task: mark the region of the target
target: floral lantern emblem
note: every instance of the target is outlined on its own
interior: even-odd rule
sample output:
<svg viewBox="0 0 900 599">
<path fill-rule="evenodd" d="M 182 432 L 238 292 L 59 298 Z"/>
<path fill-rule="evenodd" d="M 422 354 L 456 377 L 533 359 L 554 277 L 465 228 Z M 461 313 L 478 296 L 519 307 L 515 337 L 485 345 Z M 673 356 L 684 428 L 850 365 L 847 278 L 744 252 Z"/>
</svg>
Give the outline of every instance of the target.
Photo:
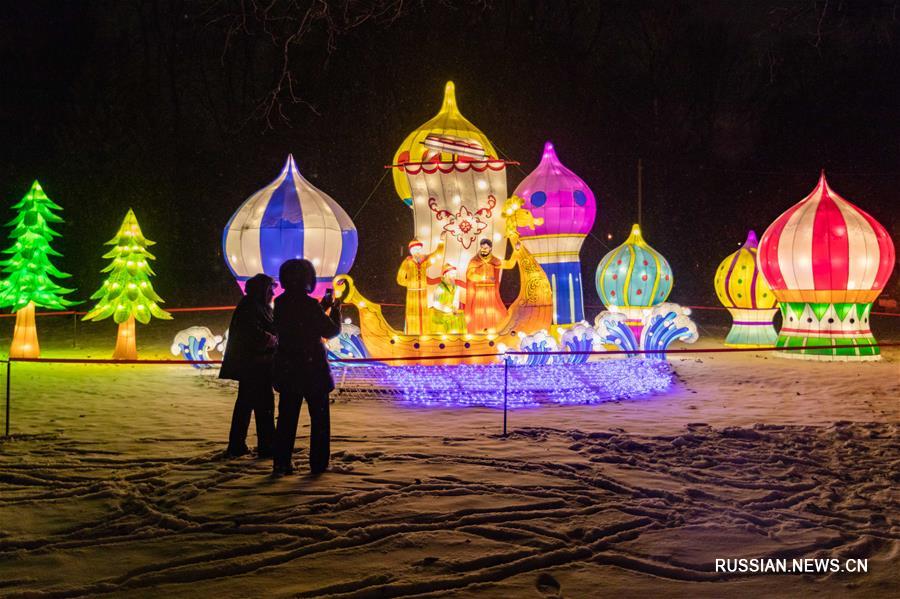
<svg viewBox="0 0 900 599">
<path fill-rule="evenodd" d="M 772 324 L 772 319 L 777 311 L 775 295 L 762 276 L 757 265 L 757 256 L 758 242 L 755 232 L 751 230 L 741 248 L 724 259 L 717 269 L 714 281 L 716 292 L 721 303 L 728 309 L 733 319 L 733 324 L 725 340 L 726 345 L 732 347 L 774 347 L 777 338 L 777 334 Z"/>
<path fill-rule="evenodd" d="M 593 226 L 597 210 L 595 196 L 584 181 L 559 161 L 552 143 L 546 142 L 539 165 L 516 188 L 514 195 L 524 199 L 524 207 L 536 217 L 543 219 L 543 224 L 533 229 L 519 229 L 523 244 L 535 257 L 546 273 L 553 289 L 554 305 L 554 323 L 559 324 L 572 324 L 584 320 L 584 307 L 581 269 L 579 253 L 585 238 Z"/>
<path fill-rule="evenodd" d="M 349 216 L 334 199 L 315 187 L 299 173 L 293 157 L 289 156 L 279 176 L 267 186 L 250 196 L 238 209 L 225 227 L 223 238 L 223 250 L 227 264 L 242 290 L 247 279 L 259 273 L 264 273 L 278 280 L 280 266 L 288 259 L 303 258 L 310 260 L 316 268 L 318 282 L 312 295 L 321 296 L 336 275 L 348 272 L 355 258 L 358 242 L 357 231 Z M 281 291 L 279 284 L 276 293 Z"/>
<path fill-rule="evenodd" d="M 671 269 L 666 259 L 643 239 L 639 225 L 635 224 L 628 239 L 621 245 L 611 251 L 600 261 L 596 273 L 596 285 L 599 296 L 606 307 L 611 311 L 625 314 L 627 318 L 626 322 L 638 339 L 643 326 L 643 315 L 644 311 L 665 301 L 672 289 L 673 277 Z"/>
<path fill-rule="evenodd" d="M 884 227 L 868 214 L 836 193 L 828 184 L 823 171 L 813 192 L 777 218 L 764 233 L 759 244 L 758 262 L 761 271 L 780 303 L 783 319 L 777 347 L 799 347 L 804 349 L 777 352 L 780 356 L 804 359 L 838 361 L 880 359 L 880 352 L 869 326 L 871 305 L 886 284 L 893 270 L 895 259 L 894 245 Z M 854 346 L 843 348 L 833 348 L 840 345 Z"/>
</svg>

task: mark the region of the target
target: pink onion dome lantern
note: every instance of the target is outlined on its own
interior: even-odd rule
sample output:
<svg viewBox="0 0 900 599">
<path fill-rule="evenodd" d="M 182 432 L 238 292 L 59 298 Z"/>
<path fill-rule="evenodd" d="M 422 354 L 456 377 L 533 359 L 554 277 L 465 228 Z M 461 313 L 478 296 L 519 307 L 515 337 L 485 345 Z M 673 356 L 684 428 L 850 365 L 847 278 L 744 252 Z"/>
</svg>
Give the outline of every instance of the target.
<svg viewBox="0 0 900 599">
<path fill-rule="evenodd" d="M 268 185 L 252 195 L 238 208 L 225 227 L 222 243 L 226 262 L 242 291 L 247 280 L 256 274 L 263 273 L 278 281 L 280 267 L 287 259 L 302 258 L 310 260 L 316 269 L 317 283 L 312 295 L 320 297 L 336 275 L 347 273 L 352 265 L 357 251 L 357 231 L 349 216 L 334 199 L 314 186 L 299 173 L 293 156 L 289 156 L 279 176 Z M 276 294 L 281 292 L 280 283 L 276 288 Z"/>
<path fill-rule="evenodd" d="M 667 260 L 644 240 L 639 225 L 634 223 L 629 237 L 624 243 L 606 254 L 597 267 L 595 280 L 598 294 L 609 311 L 621 313 L 626 316 L 626 323 L 632 330 L 637 339 L 641 338 L 644 311 L 663 303 L 668 297 L 673 285 L 673 273 Z"/>
<path fill-rule="evenodd" d="M 777 339 L 777 334 L 772 323 L 772 319 L 777 311 L 775 295 L 760 273 L 757 262 L 758 240 L 755 232 L 751 230 L 741 248 L 724 259 L 720 264 L 716 272 L 714 281 L 715 289 L 719 299 L 732 315 L 733 323 L 725 341 L 725 346 L 736 347 L 774 347 Z"/>
<path fill-rule="evenodd" d="M 777 347 L 797 347 L 801 349 L 776 353 L 784 357 L 830 361 L 871 360 L 880 359 L 880 352 L 869 326 L 871 305 L 884 287 L 892 272 L 895 259 L 894 246 L 885 228 L 868 214 L 836 193 L 828 184 L 823 171 L 815 188 L 809 195 L 776 219 L 763 234 L 759 247 L 758 260 L 761 271 L 780 303 L 782 314 L 782 327 L 777 340 Z M 831 346 L 852 346 L 837 349 Z"/>
<path fill-rule="evenodd" d="M 583 180 L 559 161 L 552 142 L 545 143 L 540 163 L 516 188 L 514 194 L 524 200 L 524 208 L 530 210 L 535 217 L 543 219 L 543 224 L 531 229 L 524 228 L 519 230 L 522 242 L 541 265 L 552 285 L 554 302 L 554 323 L 559 324 L 571 324 L 584 320 L 584 308 L 580 255 L 580 249 L 596 218 L 597 208 L 594 194 Z"/>
</svg>

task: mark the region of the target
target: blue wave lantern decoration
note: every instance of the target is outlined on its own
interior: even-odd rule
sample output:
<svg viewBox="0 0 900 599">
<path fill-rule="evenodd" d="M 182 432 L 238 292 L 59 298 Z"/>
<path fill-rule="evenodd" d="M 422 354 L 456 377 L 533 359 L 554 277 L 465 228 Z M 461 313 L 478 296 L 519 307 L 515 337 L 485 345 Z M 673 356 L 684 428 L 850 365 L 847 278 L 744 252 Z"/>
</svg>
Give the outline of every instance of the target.
<svg viewBox="0 0 900 599">
<path fill-rule="evenodd" d="M 179 355 L 188 361 L 208 361 L 212 359 L 209 354 L 211 349 L 220 349 L 224 352 L 224 341 L 222 336 L 214 335 L 209 328 L 200 326 L 193 326 L 176 333 L 170 350 L 173 355 Z M 205 369 L 214 368 L 213 364 L 191 364 L 195 369 Z"/>
<path fill-rule="evenodd" d="M 521 355 L 519 354 L 507 356 L 511 364 L 519 366 L 540 366 L 559 362 L 559 360 L 554 360 L 559 357 L 554 355 L 549 355 L 543 352 L 558 352 L 560 349 L 555 339 L 546 330 L 542 330 L 530 335 L 520 335 L 519 352 L 528 352 L 529 355 Z M 501 353 L 505 353 L 505 347 L 500 347 Z"/>
<path fill-rule="evenodd" d="M 635 353 L 640 349 L 640 344 L 633 331 L 627 323 L 627 319 L 626 315 L 618 312 L 602 311 L 595 319 L 595 328 L 600 336 L 603 343 L 614 344 L 619 350 L 627 352 L 626 357 L 634 357 L 640 354 Z"/>
<path fill-rule="evenodd" d="M 645 358 L 664 360 L 666 356 L 665 352 L 673 342 L 680 341 L 687 343 L 694 343 L 699 337 L 695 323 L 689 317 L 691 309 L 672 303 L 664 303 L 651 309 L 644 317 L 645 326 L 642 330 L 640 344 L 642 349 L 658 351 L 661 353 L 645 354 Z"/>
<path fill-rule="evenodd" d="M 362 339 L 360 328 L 346 321 L 342 326 L 341 331 L 338 336 L 329 340 L 326 344 L 328 358 L 333 362 L 335 366 L 354 366 L 360 363 L 348 362 L 344 360 L 355 359 L 370 358 L 369 353 Z"/>
<path fill-rule="evenodd" d="M 585 321 L 581 321 L 566 329 L 561 336 L 561 343 L 563 348 L 569 352 L 580 352 L 603 351 L 603 339 L 599 333 Z M 588 361 L 591 355 L 584 353 L 573 353 L 567 356 L 559 356 L 565 359 L 571 364 L 582 364 Z"/>
<path fill-rule="evenodd" d="M 689 317 L 691 310 L 676 304 L 667 302 L 643 311 L 639 339 L 634 334 L 634 328 L 629 326 L 627 321 L 628 317 L 623 313 L 604 311 L 595 318 L 595 328 L 605 344 L 613 344 L 626 353 L 627 357 L 636 357 L 640 350 L 649 350 L 660 353 L 644 353 L 645 359 L 666 359 L 665 351 L 676 341 L 687 343 L 694 343 L 699 337 L 696 325 Z"/>
</svg>

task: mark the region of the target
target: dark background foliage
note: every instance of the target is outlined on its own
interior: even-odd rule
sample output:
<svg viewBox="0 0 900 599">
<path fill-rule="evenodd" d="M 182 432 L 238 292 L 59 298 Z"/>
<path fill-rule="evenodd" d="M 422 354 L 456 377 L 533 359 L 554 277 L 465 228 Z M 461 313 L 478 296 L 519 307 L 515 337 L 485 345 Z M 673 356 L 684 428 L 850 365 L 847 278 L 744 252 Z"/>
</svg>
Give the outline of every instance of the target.
<svg viewBox="0 0 900 599">
<path fill-rule="evenodd" d="M 0 199 L 9 206 L 23 195 L 35 177 L 65 210 L 58 266 L 71 273 L 83 299 L 101 284 L 102 243 L 112 237 L 129 206 L 135 210 L 146 235 L 158 242 L 155 287 L 171 306 L 234 302 L 238 293 L 220 253 L 222 228 L 243 200 L 276 176 L 288 153 L 293 153 L 303 174 L 354 214 L 361 245 L 353 272 L 369 295 L 382 300 L 400 300 L 393 274 L 412 229 L 412 215 L 396 196 L 389 177 L 369 196 L 405 135 L 438 111 L 444 82 L 454 79 L 462 112 L 522 167 L 509 172 L 509 192 L 537 162 L 544 140 L 553 140 L 563 162 L 586 180 L 599 198 L 599 217 L 582 253 L 583 274 L 590 282 L 601 255 L 622 241 L 636 217 L 636 162 L 644 161 L 644 235 L 671 263 L 677 278 L 672 299 L 686 304 L 715 302 L 711 277 L 720 260 L 740 245 L 750 227 L 758 232 L 812 189 L 822 167 L 837 191 L 873 215 L 900 241 L 897 192 L 900 187 L 900 16 L 896 2 L 593 1 L 525 2 L 267 1 L 99 0 L 91 2 L 5 1 L 0 12 Z M 585 301 L 598 303 L 593 284 L 588 283 Z"/>
</svg>

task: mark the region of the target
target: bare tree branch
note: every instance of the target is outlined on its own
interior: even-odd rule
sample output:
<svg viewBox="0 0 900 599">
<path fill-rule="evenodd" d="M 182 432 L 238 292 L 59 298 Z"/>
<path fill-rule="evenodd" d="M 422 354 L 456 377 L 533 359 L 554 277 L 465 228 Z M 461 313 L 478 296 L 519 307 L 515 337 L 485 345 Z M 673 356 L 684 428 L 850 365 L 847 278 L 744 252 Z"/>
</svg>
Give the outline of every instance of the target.
<svg viewBox="0 0 900 599">
<path fill-rule="evenodd" d="M 290 120 L 285 110 L 287 105 L 303 105 L 316 115 L 320 114 L 316 106 L 307 99 L 292 60 L 293 53 L 306 44 L 312 43 L 311 37 L 323 38 L 326 53 L 331 54 L 336 50 L 341 37 L 362 26 L 388 26 L 405 14 L 406 8 L 403 0 L 216 0 L 199 14 L 205 19 L 206 26 L 221 29 L 224 39 L 220 60 L 223 65 L 238 36 L 263 35 L 278 54 L 278 68 L 271 87 L 260 97 L 248 119 L 259 119 L 265 122 L 267 128 L 273 128 L 277 121 L 289 124 Z"/>
</svg>

